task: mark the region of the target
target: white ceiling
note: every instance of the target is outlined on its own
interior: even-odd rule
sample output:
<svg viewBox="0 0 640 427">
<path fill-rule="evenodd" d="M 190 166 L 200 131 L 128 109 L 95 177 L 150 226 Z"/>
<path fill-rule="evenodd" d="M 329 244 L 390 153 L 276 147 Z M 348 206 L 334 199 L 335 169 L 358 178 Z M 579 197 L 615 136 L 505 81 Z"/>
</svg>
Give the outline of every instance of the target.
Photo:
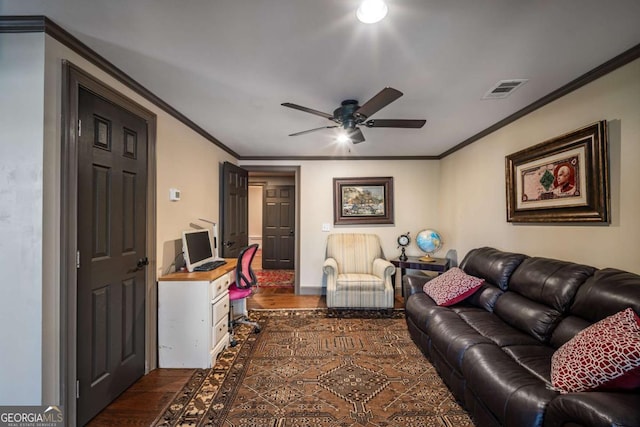
<svg viewBox="0 0 640 427">
<path fill-rule="evenodd" d="M 354 14 L 360 0 L 0 0 L 0 15 L 45 15 L 244 158 L 267 156 L 437 156 L 614 57 L 640 43 L 640 0 L 386 0 L 390 10 L 386 19 L 372 26 L 358 22 Z M 367 141 L 356 145 L 338 146 L 331 129 L 291 138 L 288 134 L 333 123 L 321 117 L 280 106 L 285 101 L 330 113 L 345 99 L 367 100 L 387 85 L 402 91 L 405 95 L 373 116 L 378 119 L 428 119 L 423 129 L 362 129 Z M 499 79 L 530 79 L 505 100 L 480 100 Z"/>
</svg>

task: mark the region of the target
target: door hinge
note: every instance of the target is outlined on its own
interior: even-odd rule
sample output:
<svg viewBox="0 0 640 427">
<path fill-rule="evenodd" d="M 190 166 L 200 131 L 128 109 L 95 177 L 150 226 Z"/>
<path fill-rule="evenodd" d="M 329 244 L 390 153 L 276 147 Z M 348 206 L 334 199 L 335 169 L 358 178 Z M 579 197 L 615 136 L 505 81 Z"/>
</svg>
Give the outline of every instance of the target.
<svg viewBox="0 0 640 427">
<path fill-rule="evenodd" d="M 79 399 L 80 397 L 80 381 L 78 380 L 76 380 L 76 398 Z"/>
<path fill-rule="evenodd" d="M 81 136 L 81 121 L 79 118 L 78 123 L 78 136 Z"/>
<path fill-rule="evenodd" d="M 76 267 L 77 269 L 80 268 L 80 253 L 81 252 L 77 251 L 76 256 Z"/>
</svg>

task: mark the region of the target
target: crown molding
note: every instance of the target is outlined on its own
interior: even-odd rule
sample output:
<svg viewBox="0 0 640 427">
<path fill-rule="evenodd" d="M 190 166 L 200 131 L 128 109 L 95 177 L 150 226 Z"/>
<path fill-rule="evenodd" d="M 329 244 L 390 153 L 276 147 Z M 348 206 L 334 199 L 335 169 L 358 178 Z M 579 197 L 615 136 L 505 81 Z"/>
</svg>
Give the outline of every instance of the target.
<svg viewBox="0 0 640 427">
<path fill-rule="evenodd" d="M 43 32 L 52 37 L 96 66 L 120 82 L 172 116 L 200 135 L 237 159 L 241 156 L 225 145 L 206 131 L 127 74 L 93 50 L 70 33 L 45 16 L 0 16 L 0 33 L 28 33 Z"/>
<path fill-rule="evenodd" d="M 440 156 L 243 156 L 238 159 L 244 161 L 276 161 L 280 160 L 299 161 L 335 160 L 349 160 L 353 161 L 358 160 L 438 160 Z"/>
<path fill-rule="evenodd" d="M 515 121 L 552 102 L 594 81 L 640 57 L 640 44 L 638 44 L 597 67 L 596 67 L 561 87 L 511 115 L 489 127 L 467 139 L 441 154 L 438 158 L 441 159 L 457 151 Z"/>
</svg>

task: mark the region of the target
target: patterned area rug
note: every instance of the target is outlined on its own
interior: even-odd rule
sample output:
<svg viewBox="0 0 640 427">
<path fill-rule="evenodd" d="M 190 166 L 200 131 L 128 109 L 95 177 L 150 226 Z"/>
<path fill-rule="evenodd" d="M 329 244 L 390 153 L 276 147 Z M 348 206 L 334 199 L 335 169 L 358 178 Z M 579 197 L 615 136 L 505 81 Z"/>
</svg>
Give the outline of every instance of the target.
<svg viewBox="0 0 640 427">
<path fill-rule="evenodd" d="M 294 284 L 295 270 L 256 270 L 255 272 L 257 279 L 257 286 L 261 287 L 293 288 Z"/>
<path fill-rule="evenodd" d="M 239 345 L 224 351 L 213 369 L 198 370 L 155 422 L 154 426 L 236 426 L 279 427 L 302 426 L 368 427 L 413 426 L 463 427 L 474 425 L 468 415 L 454 400 L 432 366 L 410 339 L 402 311 L 382 312 L 335 312 L 330 310 L 252 311 L 250 316 L 262 325 L 262 333 L 252 334 L 249 327 L 236 330 Z"/>
</svg>

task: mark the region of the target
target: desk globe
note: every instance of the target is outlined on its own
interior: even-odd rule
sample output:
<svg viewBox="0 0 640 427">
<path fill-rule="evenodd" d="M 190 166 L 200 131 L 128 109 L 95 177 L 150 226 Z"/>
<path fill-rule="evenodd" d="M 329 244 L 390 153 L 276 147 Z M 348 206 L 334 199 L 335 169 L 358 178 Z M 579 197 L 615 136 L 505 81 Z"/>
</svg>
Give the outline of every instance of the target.
<svg viewBox="0 0 640 427">
<path fill-rule="evenodd" d="M 442 248 L 442 239 L 440 235 L 437 231 L 430 229 L 426 229 L 419 232 L 416 237 L 416 244 L 420 250 L 426 253 L 426 255 L 420 258 L 421 261 L 432 262 L 436 260 L 430 255 Z"/>
</svg>

